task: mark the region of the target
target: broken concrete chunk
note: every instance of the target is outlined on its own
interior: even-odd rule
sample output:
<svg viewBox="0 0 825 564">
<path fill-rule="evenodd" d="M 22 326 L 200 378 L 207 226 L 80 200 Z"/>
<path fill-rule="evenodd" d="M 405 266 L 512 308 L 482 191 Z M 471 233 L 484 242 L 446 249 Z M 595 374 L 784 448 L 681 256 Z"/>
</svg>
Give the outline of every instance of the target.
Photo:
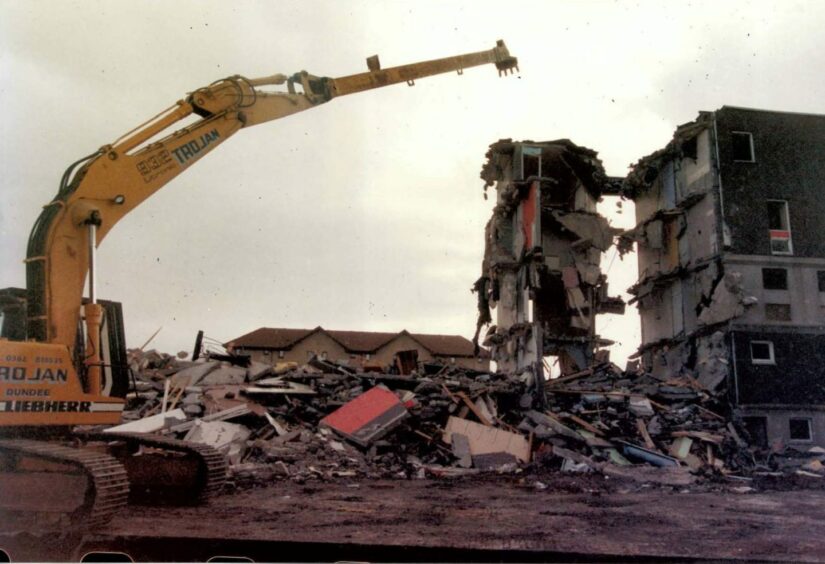
<svg viewBox="0 0 825 564">
<path fill-rule="evenodd" d="M 495 420 L 495 419 L 489 408 L 487 404 L 482 397 L 478 397 L 474 403 L 476 410 L 480 417 L 479 418 L 482 422 L 486 422 L 492 424 Z"/>
<path fill-rule="evenodd" d="M 238 405 L 234 407 L 220 412 L 205 416 L 199 420 L 205 422 L 214 421 L 220 421 L 227 420 L 242 416 L 251 413 L 250 408 L 245 405 Z M 169 427 L 169 430 L 173 432 L 182 432 L 190 430 L 195 424 L 197 420 L 190 420 L 179 423 Z"/>
<path fill-rule="evenodd" d="M 284 395 L 315 395 L 316 391 L 309 386 L 303 384 L 281 380 L 280 378 L 266 378 L 257 382 L 255 386 L 249 386 L 240 390 L 242 394 L 254 397 L 262 397 Z"/>
<path fill-rule="evenodd" d="M 627 466 L 632 464 L 629 460 L 620 454 L 616 448 L 610 448 L 605 451 L 608 455 L 610 461 L 614 464 L 622 466 Z"/>
<path fill-rule="evenodd" d="M 588 457 L 577 452 L 558 446 L 554 446 L 552 450 L 553 455 L 566 459 L 567 459 L 579 464 L 585 464 L 594 468 L 596 468 L 600 465 Z"/>
<path fill-rule="evenodd" d="M 451 445 L 453 433 L 465 435 L 469 441 L 471 453 L 474 457 L 478 455 L 504 452 L 511 454 L 523 462 L 530 462 L 530 451 L 529 444 L 526 438 L 518 434 L 484 425 L 456 417 L 450 416 L 444 431 L 443 441 Z"/>
<path fill-rule="evenodd" d="M 585 430 L 581 430 L 577 432 L 584 438 L 586 443 L 589 447 L 598 448 L 609 448 L 614 447 L 612 443 L 595 435 L 595 434 L 589 431 Z"/>
<path fill-rule="evenodd" d="M 472 456 L 472 465 L 479 470 L 503 472 L 511 472 L 517 469 L 518 465 L 518 460 L 516 456 L 510 453 L 504 452 L 496 452 L 494 453 L 481 454 Z"/>
<path fill-rule="evenodd" d="M 579 288 L 579 278 L 578 273 L 575 267 L 562 267 L 562 278 L 564 285 L 565 289 Z"/>
<path fill-rule="evenodd" d="M 591 472 L 592 468 L 588 464 L 575 462 L 568 458 L 564 458 L 562 462 L 561 471 L 564 472 L 580 473 L 583 472 Z"/>
<path fill-rule="evenodd" d="M 245 442 L 251 433 L 245 426 L 221 421 L 215 421 L 207 422 L 199 419 L 185 437 L 184 440 L 195 443 L 208 445 L 226 454 L 231 464 L 238 464 L 245 448 Z"/>
<path fill-rule="evenodd" d="M 133 433 L 149 433 L 161 430 L 186 421 L 187 417 L 182 409 L 174 409 L 176 410 L 158 414 L 135 421 L 108 428 L 102 432 L 107 433 L 128 432 Z"/>
<path fill-rule="evenodd" d="M 586 439 L 580 433 L 565 425 L 549 415 L 541 413 L 532 409 L 526 414 L 535 424 L 544 426 L 552 430 L 553 432 L 580 442 L 586 442 Z"/>
<path fill-rule="evenodd" d="M 252 360 L 247 370 L 247 381 L 252 382 L 256 381 L 272 373 L 273 368 L 271 365 Z"/>
<path fill-rule="evenodd" d="M 243 384 L 246 379 L 246 369 L 242 367 L 227 365 L 221 365 L 196 382 L 201 386 L 232 385 Z M 190 385 L 196 383 L 192 382 Z"/>
<path fill-rule="evenodd" d="M 582 240 L 602 251 L 606 251 L 613 245 L 613 231 L 605 218 L 597 214 L 577 212 L 568 212 L 552 211 L 553 217 L 567 229 L 572 232 Z"/>
<path fill-rule="evenodd" d="M 178 388 L 197 385 L 208 374 L 220 366 L 220 362 L 207 361 L 179 371 L 170 378 L 172 385 Z"/>
<path fill-rule="evenodd" d="M 195 405 L 201 403 L 201 398 L 200 394 L 186 394 L 180 402 L 184 405 Z"/>
<path fill-rule="evenodd" d="M 453 455 L 458 459 L 458 465 L 463 468 L 471 468 L 473 463 L 468 436 L 458 433 L 453 433 L 451 438 Z"/>
<path fill-rule="evenodd" d="M 669 453 L 676 458 L 683 460 L 689 455 L 693 440 L 688 437 L 677 437 L 672 443 L 669 449 Z"/>
<path fill-rule="evenodd" d="M 641 417 L 645 417 L 654 415 L 654 411 L 649 399 L 643 396 L 636 395 L 628 397 L 628 409 L 635 415 Z"/>
</svg>

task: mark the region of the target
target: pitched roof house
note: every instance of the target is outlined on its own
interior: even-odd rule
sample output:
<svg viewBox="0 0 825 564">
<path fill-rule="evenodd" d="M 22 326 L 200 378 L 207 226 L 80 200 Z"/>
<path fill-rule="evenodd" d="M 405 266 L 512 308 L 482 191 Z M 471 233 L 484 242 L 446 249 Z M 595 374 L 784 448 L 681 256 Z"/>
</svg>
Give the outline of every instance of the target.
<svg viewBox="0 0 825 564">
<path fill-rule="evenodd" d="M 474 347 L 471 341 L 459 335 L 440 335 L 409 333 L 406 329 L 396 333 L 380 332 L 326 330 L 319 326 L 313 329 L 269 328 L 263 327 L 225 343 L 228 348 L 251 355 L 253 359 L 263 362 L 292 361 L 303 363 L 314 355 L 332 360 L 367 362 L 388 365 L 392 363 L 394 355 L 399 351 L 417 350 L 419 360 L 438 360 L 480 370 L 489 370 L 489 353 L 482 348 L 478 357 L 474 356 Z"/>
</svg>

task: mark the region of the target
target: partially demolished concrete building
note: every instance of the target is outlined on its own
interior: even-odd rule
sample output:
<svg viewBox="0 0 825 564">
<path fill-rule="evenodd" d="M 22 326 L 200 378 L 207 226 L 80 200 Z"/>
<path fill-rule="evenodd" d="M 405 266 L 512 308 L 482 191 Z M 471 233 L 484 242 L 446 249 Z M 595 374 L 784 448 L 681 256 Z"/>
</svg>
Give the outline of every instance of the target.
<svg viewBox="0 0 825 564">
<path fill-rule="evenodd" d="M 606 278 L 600 270 L 601 253 L 612 246 L 616 232 L 596 210 L 596 204 L 604 192 L 616 192 L 616 186 L 606 175 L 596 152 L 565 140 L 542 142 L 502 140 L 491 145 L 481 175 L 487 187 L 495 185 L 496 205 L 485 232 L 485 254 L 481 277 L 474 286 L 480 300 L 476 343 L 482 326 L 493 321 L 489 308 L 495 307 L 496 318 L 484 340 L 500 370 L 511 372 L 532 372 L 539 385 L 545 377 L 544 357 L 557 356 L 563 374 L 585 369 L 591 365 L 597 348 L 610 343 L 599 338 L 595 331 L 595 315 L 601 312 L 623 313 L 625 305 L 621 299 L 608 297 Z"/>
<path fill-rule="evenodd" d="M 726 387 L 755 442 L 765 445 L 825 444 L 825 200 L 822 196 L 822 183 L 825 176 L 825 116 L 763 111 L 725 106 L 715 112 L 701 112 L 696 120 L 679 127 L 668 146 L 640 160 L 632 169 L 622 191 L 636 203 L 636 227 L 620 237 L 620 250 L 630 250 L 634 242 L 638 247 L 639 280 L 630 290 L 639 309 L 642 328 L 641 360 L 646 368 L 663 377 L 694 376 L 705 387 L 714 391 Z"/>
</svg>

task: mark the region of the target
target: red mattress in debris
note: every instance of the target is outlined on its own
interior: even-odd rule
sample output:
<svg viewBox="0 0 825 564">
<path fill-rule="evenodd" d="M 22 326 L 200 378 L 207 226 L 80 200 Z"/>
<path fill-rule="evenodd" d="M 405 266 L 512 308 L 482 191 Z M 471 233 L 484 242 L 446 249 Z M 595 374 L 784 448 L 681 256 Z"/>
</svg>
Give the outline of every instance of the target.
<svg viewBox="0 0 825 564">
<path fill-rule="evenodd" d="M 394 393 L 383 387 L 377 386 L 364 393 L 341 407 L 323 419 L 320 424 L 329 428 L 360 445 L 367 446 L 373 441 L 378 439 L 394 427 L 409 414 L 404 405 Z"/>
</svg>

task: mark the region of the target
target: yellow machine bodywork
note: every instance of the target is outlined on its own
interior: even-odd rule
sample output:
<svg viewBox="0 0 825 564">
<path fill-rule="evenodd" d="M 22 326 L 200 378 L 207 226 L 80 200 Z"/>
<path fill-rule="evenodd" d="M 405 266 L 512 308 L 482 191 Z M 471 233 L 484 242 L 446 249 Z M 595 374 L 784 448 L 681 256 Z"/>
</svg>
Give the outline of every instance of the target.
<svg viewBox="0 0 825 564">
<path fill-rule="evenodd" d="M 44 207 L 32 230 L 27 251 L 27 293 L 26 336 L 31 342 L 23 343 L 0 340 L 0 368 L 7 376 L 0 376 L 0 431 L 8 426 L 116 423 L 120 412 L 117 400 L 104 401 L 101 395 L 104 361 L 100 353 L 100 333 L 104 312 L 95 295 L 94 257 L 96 248 L 118 221 L 149 197 L 241 129 L 307 110 L 338 97 L 404 82 L 412 85 L 416 79 L 490 63 L 495 64 L 501 76 L 517 68 L 517 59 L 511 57 L 503 41 L 498 41 L 494 49 L 382 69 L 376 55 L 367 59 L 368 72 L 336 78 L 318 77 L 302 71 L 289 77 L 280 74 L 254 79 L 234 75 L 199 89 L 110 144 L 71 165 L 63 176 L 56 197 Z M 76 350 L 81 320 L 85 326 L 86 341 L 81 362 L 72 369 L 70 350 Z M 190 125 L 174 130 L 174 125 L 194 115 L 201 118 Z M 89 301 L 81 307 L 87 278 L 90 292 Z M 286 91 L 270 91 L 271 87 L 285 85 Z"/>
<path fill-rule="evenodd" d="M 43 426 L 110 425 L 119 423 L 124 404 L 123 400 L 109 396 L 87 394 L 73 366 L 69 349 L 64 345 L 30 342 L 15 342 L 0 339 L 0 421 L 0 426 Z"/>
<path fill-rule="evenodd" d="M 39 529 L 59 521 L 94 526 L 104 523 L 124 504 L 129 490 L 157 491 L 166 486 L 200 501 L 220 490 L 226 477 L 226 462 L 220 453 L 209 447 L 159 436 L 121 432 L 70 434 L 66 443 L 39 440 L 42 431 L 80 425 L 103 425 L 119 423 L 124 401 L 104 394 L 104 369 L 110 368 L 101 352 L 101 330 L 105 311 L 95 296 L 95 250 L 116 223 L 146 199 L 243 128 L 271 121 L 318 106 L 337 97 L 429 76 L 494 62 L 501 75 L 518 67 L 501 40 L 494 49 L 381 70 L 377 57 L 368 58 L 368 72 L 337 78 L 317 77 L 302 71 L 290 77 L 280 74 L 253 80 L 234 75 L 197 90 L 112 143 L 71 165 L 63 176 L 56 196 L 42 211 L 30 235 L 26 259 L 25 342 L 0 339 L 0 532 Z M 57 483 L 62 496 L 76 501 L 63 508 L 49 494 Z M 75 448 L 81 441 L 96 441 L 97 448 Z M 179 122 L 192 116 L 201 118 L 184 127 Z M 88 279 L 89 301 L 83 305 L 83 291 Z M 286 84 L 286 91 L 274 92 L 268 88 Z"/>
</svg>

